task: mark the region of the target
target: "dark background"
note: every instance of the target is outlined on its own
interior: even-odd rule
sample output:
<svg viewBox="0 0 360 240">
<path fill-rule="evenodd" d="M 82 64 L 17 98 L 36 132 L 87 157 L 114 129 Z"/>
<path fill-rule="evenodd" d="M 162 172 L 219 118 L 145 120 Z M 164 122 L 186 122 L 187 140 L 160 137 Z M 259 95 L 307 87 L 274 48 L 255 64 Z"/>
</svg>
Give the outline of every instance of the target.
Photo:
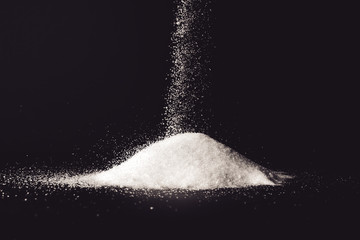
<svg viewBox="0 0 360 240">
<path fill-rule="evenodd" d="M 114 149 L 121 151 L 121 146 L 133 146 L 155 138 L 163 130 L 160 125 L 171 64 L 170 57 L 170 38 L 175 5 L 170 1 L 112 1 L 104 3 L 93 1 L 52 2 L 44 1 L 30 1 L 2 2 L 0 8 L 0 70 L 1 82 L 0 143 L 1 165 L 32 163 L 59 164 L 78 161 L 85 166 L 92 161 L 108 161 Z M 351 136 L 356 134 L 356 105 L 352 56 L 355 32 L 352 27 L 353 17 L 343 6 L 290 4 L 284 5 L 212 1 L 212 27 L 214 46 L 212 57 L 213 71 L 209 77 L 210 87 L 207 101 L 211 114 L 207 134 L 225 143 L 257 162 L 274 169 L 292 172 L 311 170 L 322 172 L 337 172 L 345 175 L 355 173 L 353 151 L 356 146 Z M 79 156 L 92 151 L 93 156 L 81 161 Z M 97 159 L 96 154 L 107 155 L 107 159 Z M 117 143 L 107 143 L 116 138 Z"/>
<path fill-rule="evenodd" d="M 256 162 L 275 170 L 283 170 L 298 176 L 291 184 L 276 188 L 248 188 L 207 199 L 204 192 L 192 192 L 188 199 L 178 199 L 174 196 L 162 198 L 132 195 L 111 189 L 67 189 L 43 186 L 22 187 L 3 184 L 0 189 L 0 228 L 9 232 L 8 239 L 37 237 L 61 239 L 119 237 L 125 234 L 172 238 L 249 236 L 256 237 L 296 238 L 350 235 L 357 230 L 356 222 L 351 219 L 358 216 L 359 182 L 353 177 L 357 175 L 357 89 L 355 85 L 355 21 L 350 6 L 303 4 L 243 3 L 236 1 L 212 1 L 212 34 L 215 47 L 211 53 L 213 70 L 209 76 L 209 91 L 205 100 L 210 120 L 206 133 L 240 152 Z M 76 1 L 66 2 L 32 1 L 0 2 L 0 171 L 12 166 L 61 166 L 65 169 L 74 165 L 81 168 L 105 167 L 116 155 L 163 134 L 161 123 L 170 67 L 170 41 L 175 4 L 168 0 L 158 1 L 133 0 L 129 1 Z M 310 177 L 303 172 L 313 172 Z"/>
</svg>

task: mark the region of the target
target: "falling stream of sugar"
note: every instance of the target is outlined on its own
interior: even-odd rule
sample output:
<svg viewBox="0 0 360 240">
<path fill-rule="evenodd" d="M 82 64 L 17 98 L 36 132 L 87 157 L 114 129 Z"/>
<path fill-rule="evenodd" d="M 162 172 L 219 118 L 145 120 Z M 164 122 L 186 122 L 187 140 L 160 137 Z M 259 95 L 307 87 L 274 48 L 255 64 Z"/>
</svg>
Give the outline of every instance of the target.
<svg viewBox="0 0 360 240">
<path fill-rule="evenodd" d="M 149 145 L 125 161 L 105 171 L 96 172 L 72 176 L 55 174 L 51 177 L 38 176 L 34 178 L 27 177 L 33 184 L 34 180 L 43 184 L 88 187 L 112 186 L 147 189 L 188 189 L 192 190 L 224 188 L 235 188 L 258 185 L 279 185 L 289 177 L 282 173 L 270 171 L 251 161 L 228 147 L 206 135 L 198 132 L 207 124 L 206 119 L 203 114 L 204 108 L 202 104 L 203 98 L 207 88 L 206 78 L 209 71 L 209 59 L 207 51 L 210 45 L 209 22 L 209 14 L 208 2 L 199 0 L 177 0 L 177 6 L 174 24 L 175 29 L 172 36 L 172 58 L 173 66 L 171 70 L 171 82 L 166 99 L 165 115 L 164 119 L 166 127 L 165 138 Z"/>
<path fill-rule="evenodd" d="M 212 44 L 210 32 L 210 15 L 211 9 L 209 6 L 209 1 L 181 0 L 177 0 L 177 6 L 175 15 L 174 28 L 172 35 L 172 54 L 171 83 L 166 97 L 165 114 L 166 135 L 170 136 L 174 134 L 204 130 L 208 124 L 204 113 L 207 109 L 203 105 L 204 99 L 208 85 L 208 81 L 207 77 L 211 69 L 209 66 L 210 60 L 209 50 L 211 50 Z"/>
</svg>

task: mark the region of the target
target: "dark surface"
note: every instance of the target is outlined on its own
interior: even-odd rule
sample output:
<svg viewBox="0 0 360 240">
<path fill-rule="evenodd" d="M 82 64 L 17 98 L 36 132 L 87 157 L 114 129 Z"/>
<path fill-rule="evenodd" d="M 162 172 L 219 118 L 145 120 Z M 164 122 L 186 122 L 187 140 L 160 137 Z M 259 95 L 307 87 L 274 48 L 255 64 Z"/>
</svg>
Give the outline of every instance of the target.
<svg viewBox="0 0 360 240">
<path fill-rule="evenodd" d="M 258 163 L 275 170 L 282 170 L 302 176 L 304 172 L 313 172 L 322 179 L 321 183 L 308 182 L 304 190 L 301 183 L 295 183 L 265 198 L 263 190 L 249 191 L 248 197 L 255 196 L 246 203 L 231 194 L 199 205 L 195 200 L 189 203 L 173 202 L 180 210 L 176 213 L 168 209 L 162 200 L 147 200 L 139 208 L 129 196 L 101 190 L 57 190 L 48 197 L 42 196 L 43 190 L 30 189 L 31 200 L 35 191 L 40 195 L 37 201 L 23 202 L 27 189 L 18 189 L 2 185 L 1 190 L 12 195 L 0 199 L 2 229 L 8 229 L 10 236 L 26 236 L 27 232 L 58 237 L 82 238 L 83 234 L 95 238 L 99 236 L 125 233 L 159 235 L 169 232 L 169 237 L 186 235 L 191 228 L 199 236 L 225 236 L 230 233 L 251 233 L 286 238 L 311 236 L 310 231 L 327 235 L 334 231 L 341 234 L 353 233 L 354 223 L 349 219 L 357 213 L 358 187 L 354 136 L 357 136 L 356 95 L 353 54 L 355 39 L 354 22 L 351 6 L 246 4 L 213 1 L 213 35 L 215 48 L 213 54 L 213 71 L 209 77 L 210 87 L 207 101 L 211 116 L 207 134 L 233 148 Z M 105 166 L 119 152 L 154 139 L 162 131 L 161 122 L 170 66 L 170 38 L 174 5 L 167 1 L 112 1 L 105 3 L 90 1 L 78 1 L 57 3 L 20 1 L 0 4 L 0 73 L 1 83 L 0 106 L 0 167 L 36 165 L 84 167 L 88 168 Z M 153 212 L 148 210 L 151 201 L 158 205 Z M 80 196 L 81 201 L 74 200 L 72 193 Z"/>
<path fill-rule="evenodd" d="M 223 189 L 208 191 L 189 191 L 175 192 L 150 190 L 144 191 L 127 191 L 123 189 L 111 188 L 89 189 L 74 188 L 74 189 L 39 187 L 30 187 L 18 189 L 7 186 L 2 187 L 2 191 L 5 195 L 1 201 L 1 216 L 2 236 L 6 239 L 26 239 L 30 238 L 53 239 L 84 239 L 138 237 L 154 237 L 162 239 L 205 238 L 225 238 L 232 237 L 241 238 L 248 237 L 255 239 L 261 237 L 283 239 L 296 239 L 324 237 L 350 237 L 356 233 L 357 222 L 355 220 L 359 213 L 358 202 L 360 198 L 359 191 L 359 179 L 349 178 L 338 178 L 304 174 L 298 176 L 297 180 L 280 187 L 259 187 L 230 190 Z"/>
</svg>

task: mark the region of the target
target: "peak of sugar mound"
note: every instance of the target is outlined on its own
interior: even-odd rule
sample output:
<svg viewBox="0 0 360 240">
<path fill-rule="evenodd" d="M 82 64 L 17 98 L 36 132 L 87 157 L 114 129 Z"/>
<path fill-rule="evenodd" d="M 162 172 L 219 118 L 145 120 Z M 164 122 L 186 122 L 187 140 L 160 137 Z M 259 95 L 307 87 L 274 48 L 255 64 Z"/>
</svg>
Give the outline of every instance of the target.
<svg viewBox="0 0 360 240">
<path fill-rule="evenodd" d="M 124 162 L 108 170 L 100 172 L 83 175 L 77 178 L 75 182 L 95 186 L 114 186 L 136 188 L 163 189 L 204 189 L 227 188 L 234 188 L 258 185 L 275 185 L 281 182 L 283 175 L 268 170 L 252 162 L 232 149 L 204 134 L 200 133 L 182 133 L 164 139 L 152 144 L 140 151 Z"/>
</svg>

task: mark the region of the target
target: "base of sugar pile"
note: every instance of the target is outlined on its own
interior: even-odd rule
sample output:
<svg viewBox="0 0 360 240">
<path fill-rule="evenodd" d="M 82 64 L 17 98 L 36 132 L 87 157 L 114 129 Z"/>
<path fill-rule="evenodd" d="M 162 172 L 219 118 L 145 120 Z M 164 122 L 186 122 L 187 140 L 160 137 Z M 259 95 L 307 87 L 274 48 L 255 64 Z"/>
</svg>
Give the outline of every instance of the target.
<svg viewBox="0 0 360 240">
<path fill-rule="evenodd" d="M 152 144 L 137 153 L 126 161 L 105 171 L 98 172 L 70 177 L 57 178 L 57 183 L 71 186 L 84 187 L 94 187 L 109 186 L 126 187 L 138 189 L 183 189 L 194 190 L 224 188 L 237 188 L 249 186 L 266 185 L 278 185 L 284 182 L 290 176 L 277 172 L 273 172 L 258 165 L 221 143 L 204 134 L 198 133 L 185 133 L 172 136 Z"/>
</svg>

